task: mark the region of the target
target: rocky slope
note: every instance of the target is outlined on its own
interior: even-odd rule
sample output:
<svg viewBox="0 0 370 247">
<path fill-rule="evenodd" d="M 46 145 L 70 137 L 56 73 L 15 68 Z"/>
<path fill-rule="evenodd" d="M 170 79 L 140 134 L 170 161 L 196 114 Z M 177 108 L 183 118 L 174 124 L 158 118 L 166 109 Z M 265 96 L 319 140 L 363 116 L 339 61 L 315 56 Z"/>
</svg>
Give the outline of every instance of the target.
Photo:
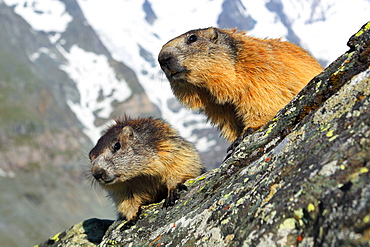
<svg viewBox="0 0 370 247">
<path fill-rule="evenodd" d="M 189 190 L 183 193 L 177 204 L 170 210 L 161 209 L 162 203 L 145 207 L 136 225 L 126 230 L 125 222 L 90 219 L 52 237 L 40 246 L 202 246 L 347 246 L 369 246 L 370 210 L 370 86 L 370 21 L 348 41 L 349 50 L 335 61 L 322 73 L 316 77 L 283 109 L 268 123 L 261 129 L 246 137 L 219 169 L 212 170 L 198 179 L 188 181 Z"/>
</svg>

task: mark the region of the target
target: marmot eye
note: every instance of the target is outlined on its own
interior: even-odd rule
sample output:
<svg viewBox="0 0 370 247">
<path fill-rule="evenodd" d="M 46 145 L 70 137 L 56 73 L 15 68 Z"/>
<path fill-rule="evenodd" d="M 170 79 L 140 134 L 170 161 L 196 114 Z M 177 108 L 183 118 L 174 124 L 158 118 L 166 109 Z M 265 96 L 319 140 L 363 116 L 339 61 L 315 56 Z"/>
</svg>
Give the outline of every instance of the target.
<svg viewBox="0 0 370 247">
<path fill-rule="evenodd" d="M 192 43 L 196 41 L 198 40 L 196 39 L 198 39 L 196 35 L 194 35 L 194 34 L 190 36 L 187 41 L 188 44 Z"/>
<path fill-rule="evenodd" d="M 118 151 L 121 147 L 120 143 L 118 142 L 114 144 L 113 148 L 113 152 L 114 152 Z"/>
</svg>

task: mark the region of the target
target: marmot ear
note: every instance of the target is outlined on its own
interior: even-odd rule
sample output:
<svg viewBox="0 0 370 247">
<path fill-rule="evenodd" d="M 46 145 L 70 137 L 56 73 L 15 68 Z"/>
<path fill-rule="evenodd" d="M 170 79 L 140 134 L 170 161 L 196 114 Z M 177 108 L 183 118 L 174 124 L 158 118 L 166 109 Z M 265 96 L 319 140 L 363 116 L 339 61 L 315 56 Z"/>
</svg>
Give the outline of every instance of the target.
<svg viewBox="0 0 370 247">
<path fill-rule="evenodd" d="M 134 132 L 131 126 L 126 126 L 122 128 L 120 135 L 121 136 L 124 138 L 128 138 L 131 139 L 133 137 L 134 133 Z"/>
<path fill-rule="evenodd" d="M 217 40 L 218 36 L 218 32 L 216 28 L 211 27 L 207 29 L 208 33 L 208 34 L 211 41 L 215 42 Z"/>
</svg>

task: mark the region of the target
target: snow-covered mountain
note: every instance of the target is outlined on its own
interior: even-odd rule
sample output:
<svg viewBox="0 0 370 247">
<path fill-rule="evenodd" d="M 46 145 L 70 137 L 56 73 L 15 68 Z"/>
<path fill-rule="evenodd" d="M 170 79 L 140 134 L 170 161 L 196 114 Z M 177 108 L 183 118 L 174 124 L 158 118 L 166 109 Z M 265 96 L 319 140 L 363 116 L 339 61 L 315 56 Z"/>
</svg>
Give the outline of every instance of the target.
<svg viewBox="0 0 370 247">
<path fill-rule="evenodd" d="M 66 98 L 67 103 L 84 127 L 84 132 L 94 142 L 98 139 L 106 125 L 104 121 L 97 123 L 96 118 L 109 120 L 113 118 L 114 106 L 113 102 L 123 102 L 133 94 L 124 79 L 119 79 L 107 56 L 84 49 L 81 43 L 72 44 L 67 48 L 63 45 L 67 42 L 63 35 L 69 25 L 73 25 L 74 18 L 86 18 L 82 25 L 91 26 L 115 61 L 122 62 L 134 71 L 148 98 L 159 108 L 161 116 L 177 128 L 184 137 L 196 143 L 199 150 L 205 152 L 216 147 L 215 135 L 203 135 L 197 130 L 210 129 L 203 116 L 180 107 L 173 95 L 167 82 L 156 61 L 157 55 L 162 45 L 170 39 L 191 29 L 213 26 L 247 29 L 249 34 L 259 37 L 282 37 L 298 44 L 307 49 L 324 65 L 333 60 L 347 49 L 345 44 L 349 37 L 369 19 L 370 0 L 355 0 L 351 1 L 341 0 L 276 0 L 254 1 L 241 0 L 185 1 L 155 0 L 127 1 L 117 0 L 104 1 L 94 0 L 76 0 L 84 17 L 77 17 L 72 14 L 74 10 L 68 7 L 72 1 L 44 0 L 2 0 L 6 5 L 14 7 L 14 11 L 30 24 L 34 31 L 46 33 L 51 42 L 65 59 L 59 66 L 75 83 L 80 97 L 79 101 Z M 52 57 L 57 55 L 45 47 L 41 47 L 28 57 L 35 62 L 43 53 Z"/>
</svg>

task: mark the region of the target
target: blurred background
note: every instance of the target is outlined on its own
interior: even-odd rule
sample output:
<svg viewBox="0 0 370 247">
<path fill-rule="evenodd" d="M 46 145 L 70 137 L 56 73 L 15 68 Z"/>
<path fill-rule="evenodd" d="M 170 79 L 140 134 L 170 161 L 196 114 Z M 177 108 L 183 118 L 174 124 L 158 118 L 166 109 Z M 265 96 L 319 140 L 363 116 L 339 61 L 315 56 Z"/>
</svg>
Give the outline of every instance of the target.
<svg viewBox="0 0 370 247">
<path fill-rule="evenodd" d="M 347 50 L 346 44 L 351 35 L 358 31 L 369 19 L 370 0 L 266 0 L 262 1 L 242 0 L 189 0 L 185 1 L 155 0 L 0 0 L 0 232 L 0 246 L 30 246 L 44 241 L 49 237 L 83 220 L 93 217 L 115 219 L 114 209 L 101 190 L 93 185 L 88 173 L 90 165 L 87 154 L 113 119 L 126 113 L 132 117 L 149 116 L 161 117 L 178 129 L 185 138 L 195 143 L 208 170 L 218 167 L 225 156 L 228 143 L 219 138 L 218 131 L 205 122 L 205 117 L 182 107 L 174 97 L 168 83 L 157 62 L 157 56 L 163 44 L 169 40 L 191 29 L 213 26 L 247 30 L 249 35 L 257 37 L 282 37 L 307 49 L 325 67 Z"/>
</svg>

